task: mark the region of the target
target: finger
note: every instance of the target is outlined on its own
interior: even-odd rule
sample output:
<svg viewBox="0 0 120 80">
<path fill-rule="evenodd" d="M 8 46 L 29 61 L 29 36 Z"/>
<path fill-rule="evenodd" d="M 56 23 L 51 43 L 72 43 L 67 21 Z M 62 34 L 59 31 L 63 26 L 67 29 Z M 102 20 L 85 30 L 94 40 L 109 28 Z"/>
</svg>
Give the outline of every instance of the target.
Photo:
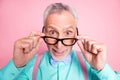
<svg viewBox="0 0 120 80">
<path fill-rule="evenodd" d="M 34 43 L 33 45 L 34 47 L 35 48 L 39 42 L 40 41 L 38 40 L 43 38 L 40 36 L 34 36 L 29 38 L 33 39 Z"/>
<path fill-rule="evenodd" d="M 39 38 L 39 36 L 31 36 L 33 37 L 28 37 L 33 40 L 33 48 L 35 48 L 37 44 L 37 42 Z"/>
<path fill-rule="evenodd" d="M 44 33 L 40 33 L 38 36 L 38 34 L 34 34 L 34 36 L 33 36 L 35 41 L 35 45 L 34 43 L 36 50 L 38 50 L 42 42 L 43 41 L 42 36 L 46 36 L 45 35 Z"/>
<path fill-rule="evenodd" d="M 42 38 L 39 38 L 37 42 L 37 43 L 36 47 L 32 50 L 33 55 L 35 53 L 37 53 L 37 51 L 38 51 L 43 40 Z"/>
<path fill-rule="evenodd" d="M 82 42 L 83 41 L 78 40 L 77 43 L 80 48 L 82 52 L 84 52 L 84 48 Z"/>
<path fill-rule="evenodd" d="M 88 47 L 89 49 L 88 45 L 88 41 L 89 43 L 88 39 L 84 39 L 84 49 L 88 51 L 89 50 Z"/>
<path fill-rule="evenodd" d="M 24 43 L 28 43 L 30 47 L 30 49 L 31 51 L 34 47 L 34 39 L 29 37 L 27 38 L 25 38 L 21 40 L 23 44 Z"/>
<path fill-rule="evenodd" d="M 39 38 L 38 41 L 36 48 L 39 48 L 43 40 L 42 38 Z"/>
<path fill-rule="evenodd" d="M 103 50 L 104 49 L 100 48 L 96 50 L 99 52 L 103 52 Z"/>
<path fill-rule="evenodd" d="M 83 46 L 84 43 L 83 38 L 82 40 L 80 36 L 77 36 L 78 41 L 77 42 L 78 45 L 83 53 L 84 53 L 84 44 Z"/>
<path fill-rule="evenodd" d="M 88 40 L 90 41 L 86 41 L 88 42 L 86 43 L 88 52 L 92 52 L 92 49 L 94 45 L 96 42 L 92 40 Z"/>
<path fill-rule="evenodd" d="M 38 32 L 34 31 L 33 30 L 30 34 L 30 36 L 34 41 L 34 46 L 35 48 L 39 40 L 42 36 L 46 36 L 44 35 L 46 34 Z"/>
<path fill-rule="evenodd" d="M 91 48 L 92 53 L 97 54 L 100 52 L 104 51 L 103 50 L 102 48 L 103 48 L 101 44 L 96 43 L 92 45 L 92 50 Z"/>
<path fill-rule="evenodd" d="M 93 39 L 92 41 L 88 36 L 84 36 L 82 35 L 81 34 L 80 39 L 82 39 L 83 45 L 85 50 L 89 52 L 91 52 L 92 46 L 95 42 L 96 43 Z"/>
<path fill-rule="evenodd" d="M 23 53 L 27 53 L 31 51 L 31 47 L 29 43 L 27 42 L 23 42 L 18 45 L 20 46 L 19 49 L 22 49 Z"/>
<path fill-rule="evenodd" d="M 32 36 L 30 37 L 35 36 L 45 36 L 45 34 L 38 31 L 32 31 L 29 36 Z"/>
<path fill-rule="evenodd" d="M 35 45 L 36 46 L 31 49 L 26 45 L 25 49 L 24 50 L 25 53 L 30 53 L 32 57 L 35 53 L 37 53 L 41 44 L 43 40 L 42 38 L 39 38 L 35 40 L 37 41 L 33 43 L 37 44 Z"/>
<path fill-rule="evenodd" d="M 40 34 L 40 32 L 38 31 L 32 31 L 29 36 L 41 35 Z"/>
<path fill-rule="evenodd" d="M 91 53 L 97 54 L 97 45 L 96 44 L 92 44 L 91 51 Z"/>
</svg>

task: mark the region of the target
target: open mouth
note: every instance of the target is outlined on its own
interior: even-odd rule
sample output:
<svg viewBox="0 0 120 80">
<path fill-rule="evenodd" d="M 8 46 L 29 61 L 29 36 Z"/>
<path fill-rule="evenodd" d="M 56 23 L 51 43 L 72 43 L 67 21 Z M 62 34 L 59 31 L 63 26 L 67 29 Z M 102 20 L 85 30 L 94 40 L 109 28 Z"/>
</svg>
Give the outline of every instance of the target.
<svg viewBox="0 0 120 80">
<path fill-rule="evenodd" d="M 65 55 L 63 54 L 67 51 L 65 50 L 58 50 L 52 49 L 53 54 L 56 56 L 60 56 Z"/>
</svg>

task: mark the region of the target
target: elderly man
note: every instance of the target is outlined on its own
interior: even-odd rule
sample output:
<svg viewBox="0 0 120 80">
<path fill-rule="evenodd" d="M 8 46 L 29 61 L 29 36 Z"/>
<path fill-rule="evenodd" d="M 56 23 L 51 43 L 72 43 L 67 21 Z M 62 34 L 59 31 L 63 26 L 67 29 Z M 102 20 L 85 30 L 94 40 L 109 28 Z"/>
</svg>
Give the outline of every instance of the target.
<svg viewBox="0 0 120 80">
<path fill-rule="evenodd" d="M 36 54 L 43 40 L 44 40 L 47 45 L 48 49 L 49 50 L 43 53 L 36 72 L 35 78 L 34 80 L 120 80 L 120 75 L 112 70 L 108 64 L 106 62 L 106 52 L 107 54 L 106 46 L 102 43 L 93 40 L 86 36 L 80 35 L 78 34 L 77 23 L 77 17 L 76 13 L 73 8 L 72 8 L 67 5 L 60 3 L 54 3 L 47 7 L 47 8 L 44 13 L 44 25 L 42 33 L 37 32 L 33 32 L 27 37 L 20 39 L 15 42 L 13 58 L 0 72 L 0 80 L 32 80 L 32 76 L 35 63 L 37 56 Z M 81 58 L 79 57 L 78 56 L 76 51 L 72 50 L 72 46 L 76 43 L 76 41 L 82 53 L 78 52 L 81 56 Z M 79 59 L 83 60 L 83 64 L 80 60 Z"/>
</svg>

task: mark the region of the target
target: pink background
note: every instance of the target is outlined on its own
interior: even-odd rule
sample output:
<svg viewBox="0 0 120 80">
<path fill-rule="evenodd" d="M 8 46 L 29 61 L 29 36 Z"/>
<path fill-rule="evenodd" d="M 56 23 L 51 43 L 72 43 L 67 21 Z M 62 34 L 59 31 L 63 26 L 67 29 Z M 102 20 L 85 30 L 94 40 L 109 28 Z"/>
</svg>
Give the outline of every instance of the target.
<svg viewBox="0 0 120 80">
<path fill-rule="evenodd" d="M 6 65 L 11 58 L 12 58 L 13 54 L 13 47 L 15 40 L 16 40 L 23 37 L 28 36 L 31 31 L 41 31 L 41 27 L 43 26 L 42 18 L 43 16 L 43 12 L 46 7 L 47 6 L 51 3 L 56 2 L 63 2 L 72 6 L 75 8 L 79 16 L 79 26 L 78 26 L 80 35 L 81 34 L 84 34 L 89 36 L 95 40 L 101 41 L 102 42 L 106 44 L 108 48 L 108 59 L 107 57 L 108 62 L 114 70 L 120 71 L 120 60 L 119 55 L 120 57 L 120 50 L 119 52 L 120 46 L 120 2 L 119 0 L 63 0 L 65 1 L 61 0 L 0 0 L 0 68 L 1 68 Z M 75 45 L 74 48 L 77 49 L 79 48 Z"/>
</svg>

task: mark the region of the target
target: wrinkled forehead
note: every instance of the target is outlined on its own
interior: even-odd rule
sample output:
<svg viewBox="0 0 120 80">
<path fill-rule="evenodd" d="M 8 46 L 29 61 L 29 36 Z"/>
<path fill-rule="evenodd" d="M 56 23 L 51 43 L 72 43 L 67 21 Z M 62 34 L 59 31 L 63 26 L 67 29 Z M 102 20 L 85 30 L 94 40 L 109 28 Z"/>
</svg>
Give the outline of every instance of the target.
<svg viewBox="0 0 120 80">
<path fill-rule="evenodd" d="M 74 17 L 70 12 L 66 11 L 62 11 L 61 13 L 52 13 L 48 15 L 45 21 L 45 25 L 44 23 L 45 28 L 49 28 L 50 27 L 55 28 L 53 27 L 65 29 L 66 28 L 76 28 L 76 22 Z"/>
</svg>

